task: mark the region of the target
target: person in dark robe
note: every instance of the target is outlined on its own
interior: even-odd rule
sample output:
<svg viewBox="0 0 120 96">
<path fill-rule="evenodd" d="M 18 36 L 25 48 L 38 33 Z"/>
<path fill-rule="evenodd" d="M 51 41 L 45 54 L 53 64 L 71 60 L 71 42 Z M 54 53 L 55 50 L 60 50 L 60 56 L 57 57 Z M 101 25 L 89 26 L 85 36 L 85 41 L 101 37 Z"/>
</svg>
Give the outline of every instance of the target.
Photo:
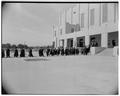
<svg viewBox="0 0 120 96">
<path fill-rule="evenodd" d="M 18 57 L 18 52 L 17 47 L 14 52 L 14 57 Z"/>
<path fill-rule="evenodd" d="M 78 55 L 79 53 L 79 49 L 77 47 L 75 50 L 75 54 Z"/>
<path fill-rule="evenodd" d="M 41 49 L 39 49 L 39 56 L 41 56 Z"/>
<path fill-rule="evenodd" d="M 53 57 L 55 54 L 55 49 L 53 47 L 52 52 Z"/>
<path fill-rule="evenodd" d="M 116 45 L 116 44 L 115 40 L 112 40 L 112 46 L 115 47 Z"/>
<path fill-rule="evenodd" d="M 52 49 L 50 49 L 50 54 L 52 57 Z"/>
<path fill-rule="evenodd" d="M 82 54 L 85 55 L 86 53 L 86 46 L 84 46 L 82 50 Z"/>
<path fill-rule="evenodd" d="M 25 51 L 26 50 L 22 49 L 21 48 L 20 57 L 25 57 Z"/>
<path fill-rule="evenodd" d="M 85 54 L 87 55 L 90 51 L 90 47 L 92 46 L 89 45 L 87 46 L 86 47 Z"/>
<path fill-rule="evenodd" d="M 6 51 L 6 56 L 7 58 L 10 57 L 10 51 L 9 47 Z"/>
<path fill-rule="evenodd" d="M 72 46 L 69 50 L 70 54 L 71 56 L 72 54 Z"/>
<path fill-rule="evenodd" d="M 5 53 L 3 48 L 2 50 L 2 58 L 6 57 L 5 56 Z"/>
<path fill-rule="evenodd" d="M 43 56 L 43 49 L 41 49 L 43 48 L 39 49 L 39 55 L 40 57 Z"/>
<path fill-rule="evenodd" d="M 42 52 L 41 54 L 42 50 L 43 49 L 39 49 L 39 55 L 41 58 L 42 54 Z"/>
<path fill-rule="evenodd" d="M 49 48 L 47 48 L 46 53 L 47 56 L 49 56 Z"/>
<path fill-rule="evenodd" d="M 57 51 L 57 55 L 60 55 L 60 48 L 58 48 Z"/>
<path fill-rule="evenodd" d="M 64 53 L 64 48 L 61 48 L 61 55 L 63 56 L 65 52 Z"/>
<path fill-rule="evenodd" d="M 69 55 L 68 51 L 69 51 L 67 47 L 65 50 L 65 54 L 66 56 Z"/>
<path fill-rule="evenodd" d="M 33 57 L 32 50 L 33 49 L 29 49 L 29 56 L 28 54 L 29 57 Z"/>
<path fill-rule="evenodd" d="M 71 52 L 71 51 L 70 47 L 69 47 L 67 52 L 68 54 L 69 56 Z"/>
<path fill-rule="evenodd" d="M 75 55 L 75 46 L 73 49 L 73 55 Z"/>
<path fill-rule="evenodd" d="M 20 57 L 23 57 L 22 48 L 20 51 Z"/>
<path fill-rule="evenodd" d="M 55 47 L 54 51 L 54 55 L 58 54 L 57 53 L 57 49 Z"/>
</svg>

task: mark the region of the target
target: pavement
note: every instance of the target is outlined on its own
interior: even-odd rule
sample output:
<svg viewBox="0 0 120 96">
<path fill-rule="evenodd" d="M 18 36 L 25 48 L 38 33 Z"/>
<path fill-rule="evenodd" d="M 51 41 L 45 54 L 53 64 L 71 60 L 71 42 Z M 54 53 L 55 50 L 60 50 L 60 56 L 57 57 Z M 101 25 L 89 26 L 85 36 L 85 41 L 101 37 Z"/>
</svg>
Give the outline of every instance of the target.
<svg viewBox="0 0 120 96">
<path fill-rule="evenodd" d="M 108 56 L 87 56 L 80 55 L 76 56 L 64 56 L 44 57 L 36 57 L 30 58 L 31 57 L 22 58 L 3 58 L 2 61 L 2 75 L 3 85 L 4 87 L 9 93 L 14 94 L 41 94 L 51 94 L 49 95 L 59 94 L 63 95 L 64 94 L 70 95 L 70 94 L 74 95 L 75 94 L 83 95 L 87 94 L 91 95 L 95 94 L 106 95 L 117 94 L 118 92 L 118 57 Z"/>
</svg>

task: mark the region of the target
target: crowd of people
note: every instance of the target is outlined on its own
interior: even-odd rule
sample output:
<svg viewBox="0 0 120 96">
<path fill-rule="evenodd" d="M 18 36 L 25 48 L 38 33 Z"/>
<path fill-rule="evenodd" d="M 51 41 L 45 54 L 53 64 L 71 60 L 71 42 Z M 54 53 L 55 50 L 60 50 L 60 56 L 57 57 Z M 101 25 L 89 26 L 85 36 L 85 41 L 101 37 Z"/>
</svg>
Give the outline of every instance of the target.
<svg viewBox="0 0 120 96">
<path fill-rule="evenodd" d="M 84 55 L 87 55 L 88 51 L 89 53 L 89 48 L 85 47 L 80 49 L 78 48 L 70 47 L 72 48 L 64 48 L 66 49 L 62 48 L 47 48 L 43 49 L 45 48 L 41 48 L 38 50 L 38 54 L 40 57 L 45 56 L 56 56 L 54 55 L 59 56 L 59 55 L 63 56 L 66 55 L 64 56 L 71 55 L 78 55 L 80 53 Z M 22 48 L 21 50 L 20 48 L 20 53 L 16 47 L 13 52 L 15 58 L 16 57 L 26 57 L 26 54 L 24 53 L 28 52 L 28 57 L 34 57 L 33 53 L 33 49 L 30 48 L 26 50 L 27 49 Z M 4 50 L 6 49 L 2 49 L 2 58 L 6 58 L 4 57 L 9 58 L 11 57 L 11 51 L 8 47 L 8 49 Z"/>
<path fill-rule="evenodd" d="M 62 55 L 60 56 L 66 55 L 64 56 L 71 55 L 76 55 L 80 54 L 84 55 L 88 55 L 89 51 L 90 53 L 90 48 L 93 47 L 98 47 L 98 44 L 96 40 L 95 39 L 94 37 L 91 41 L 91 43 L 87 46 L 83 45 L 85 46 L 77 48 L 73 47 L 69 47 L 65 48 L 61 47 L 57 48 L 41 48 L 38 50 L 38 54 L 40 57 L 45 56 L 54 56 L 57 55 L 55 56 Z M 33 53 L 33 49 L 30 48 L 28 49 L 21 48 L 20 51 L 20 53 L 17 48 L 15 48 L 13 54 L 14 52 L 14 57 L 26 57 L 26 54 L 24 53 L 28 52 L 28 56 L 30 57 L 34 57 Z M 4 57 L 9 58 L 11 57 L 11 52 L 12 50 L 8 48 L 6 49 L 2 49 L 2 58 L 6 58 Z M 112 40 L 112 46 L 115 47 L 116 45 L 116 41 L 114 40 Z"/>
</svg>

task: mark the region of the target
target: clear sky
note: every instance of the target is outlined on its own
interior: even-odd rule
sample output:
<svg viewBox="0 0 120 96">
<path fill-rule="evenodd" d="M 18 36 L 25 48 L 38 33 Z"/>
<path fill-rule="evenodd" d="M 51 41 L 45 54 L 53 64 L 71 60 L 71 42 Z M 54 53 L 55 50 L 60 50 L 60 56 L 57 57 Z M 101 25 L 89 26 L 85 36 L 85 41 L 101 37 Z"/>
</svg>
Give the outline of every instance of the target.
<svg viewBox="0 0 120 96">
<path fill-rule="evenodd" d="M 53 26 L 54 25 L 58 24 L 58 17 L 61 11 L 68 8 L 73 6 L 74 4 L 52 3 L 6 3 L 2 8 L 2 43 L 6 43 L 17 44 L 21 43 L 24 44 L 24 43 L 30 45 L 30 46 L 34 46 L 51 45 L 52 43 L 53 38 L 53 34 L 52 30 Z"/>
</svg>

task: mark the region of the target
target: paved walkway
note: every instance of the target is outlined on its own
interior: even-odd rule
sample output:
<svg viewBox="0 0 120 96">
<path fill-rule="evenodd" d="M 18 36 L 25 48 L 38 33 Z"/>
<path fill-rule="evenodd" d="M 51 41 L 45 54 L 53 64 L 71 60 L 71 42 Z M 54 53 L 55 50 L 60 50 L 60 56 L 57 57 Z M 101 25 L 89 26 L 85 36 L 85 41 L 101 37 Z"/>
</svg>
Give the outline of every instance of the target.
<svg viewBox="0 0 120 96">
<path fill-rule="evenodd" d="M 117 93 L 118 85 L 118 59 L 117 57 L 107 56 L 61 56 L 57 57 L 43 57 L 23 58 L 7 58 L 2 59 L 2 75 L 3 83 L 5 84 L 6 88 L 8 88 L 10 93 L 21 94 L 113 94 Z"/>
</svg>

